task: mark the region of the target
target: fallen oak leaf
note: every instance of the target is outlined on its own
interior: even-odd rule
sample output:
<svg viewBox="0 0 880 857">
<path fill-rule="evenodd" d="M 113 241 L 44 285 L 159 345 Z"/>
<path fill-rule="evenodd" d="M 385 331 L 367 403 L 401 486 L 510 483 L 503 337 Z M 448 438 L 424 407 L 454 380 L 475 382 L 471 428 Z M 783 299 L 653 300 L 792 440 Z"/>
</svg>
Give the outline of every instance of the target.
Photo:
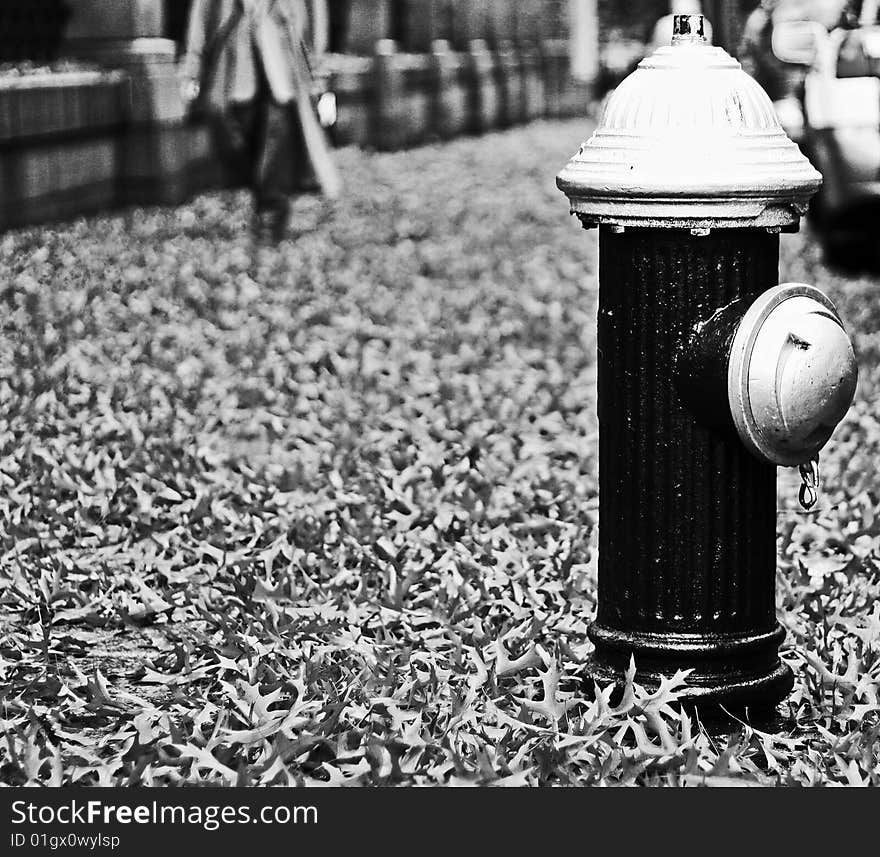
<svg viewBox="0 0 880 857">
<path fill-rule="evenodd" d="M 480 657 L 476 649 L 472 647 L 465 647 L 471 660 L 476 668 L 476 674 L 468 677 L 468 684 L 471 689 L 476 690 L 483 686 L 489 678 L 488 670 L 484 662 Z"/>
<path fill-rule="evenodd" d="M 236 782 L 238 774 L 215 758 L 208 749 L 198 747 L 191 743 L 182 746 L 174 744 L 168 746 L 178 751 L 180 760 L 190 759 L 198 770 L 206 769 L 223 778 L 231 785 Z"/>
<path fill-rule="evenodd" d="M 275 601 L 290 601 L 286 591 L 287 588 L 285 580 L 281 582 L 273 589 L 269 583 L 258 578 L 253 589 L 252 600 L 257 603 L 269 603 Z"/>
<path fill-rule="evenodd" d="M 498 638 L 495 642 L 495 668 L 496 676 L 500 677 L 514 674 L 531 667 L 540 667 L 543 663 L 535 643 L 520 658 L 512 659 L 502 640 Z"/>
<path fill-rule="evenodd" d="M 558 688 L 560 679 L 559 669 L 552 663 L 540 675 L 543 688 L 543 698 L 537 701 L 525 698 L 514 698 L 526 708 L 536 714 L 543 716 L 554 725 L 565 716 L 570 709 L 582 703 L 578 699 L 568 698 L 560 701 Z"/>
<path fill-rule="evenodd" d="M 154 497 L 174 504 L 183 502 L 184 498 L 178 491 L 160 480 L 153 479 L 153 486 L 155 490 Z"/>
<path fill-rule="evenodd" d="M 141 620 L 173 610 L 175 606 L 168 602 L 139 578 L 135 577 L 133 581 L 137 587 L 140 606 L 136 604 L 130 609 L 126 611 L 127 617 L 136 621 Z"/>
<path fill-rule="evenodd" d="M 222 730 L 209 747 L 217 744 L 228 743 L 236 743 L 244 745 L 252 744 L 271 737 L 280 731 L 284 732 L 289 737 L 293 737 L 289 731 L 297 730 L 311 722 L 311 718 L 299 715 L 295 708 L 270 721 L 254 728 L 243 730 Z"/>
<path fill-rule="evenodd" d="M 491 701 L 486 701 L 485 706 L 486 714 L 494 716 L 498 723 L 506 725 L 515 729 L 522 729 L 538 733 L 542 735 L 553 735 L 555 731 L 547 727 L 527 722 L 514 717 L 503 711 Z"/>
<path fill-rule="evenodd" d="M 99 669 L 95 667 L 91 678 L 87 684 L 87 689 L 91 702 L 103 705 L 115 705 L 110 696 L 109 689 L 105 680 Z"/>
</svg>

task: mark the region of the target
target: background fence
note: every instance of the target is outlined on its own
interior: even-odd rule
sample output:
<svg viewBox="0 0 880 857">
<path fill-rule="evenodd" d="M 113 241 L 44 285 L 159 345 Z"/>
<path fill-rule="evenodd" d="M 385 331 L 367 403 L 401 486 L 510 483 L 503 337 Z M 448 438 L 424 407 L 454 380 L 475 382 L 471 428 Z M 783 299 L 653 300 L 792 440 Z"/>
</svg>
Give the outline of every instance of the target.
<svg viewBox="0 0 880 857">
<path fill-rule="evenodd" d="M 394 39 L 402 52 L 428 52 L 434 39 L 448 40 L 454 49 L 465 50 L 472 39 L 483 39 L 492 47 L 503 41 L 528 42 L 568 38 L 568 0 L 325 0 L 327 25 L 326 42 L 331 52 L 355 55 L 373 54 L 377 40 Z M 165 0 L 165 36 L 179 42 L 183 41 L 191 0 Z"/>
</svg>

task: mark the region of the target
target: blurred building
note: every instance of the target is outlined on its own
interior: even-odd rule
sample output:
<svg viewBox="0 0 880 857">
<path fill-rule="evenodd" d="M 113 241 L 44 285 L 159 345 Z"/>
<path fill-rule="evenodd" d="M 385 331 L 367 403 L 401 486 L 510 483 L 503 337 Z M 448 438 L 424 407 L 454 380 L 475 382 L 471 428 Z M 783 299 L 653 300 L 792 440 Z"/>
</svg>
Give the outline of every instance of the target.
<svg viewBox="0 0 880 857">
<path fill-rule="evenodd" d="M 0 6 L 0 63 L 43 62 L 52 60 L 59 55 L 64 31 L 70 11 L 65 0 L 4 0 Z"/>
<path fill-rule="evenodd" d="M 447 40 L 454 50 L 466 50 L 471 40 L 484 40 L 491 49 L 506 42 L 527 44 L 556 39 L 570 42 L 574 67 L 588 72 L 596 56 L 595 43 L 598 33 L 598 0 L 317 0 L 324 11 L 316 17 L 322 22 L 321 32 L 315 34 L 315 43 L 332 53 L 354 55 L 372 55 L 377 41 L 393 39 L 401 52 L 428 53 L 434 40 Z M 192 0 L 165 0 L 166 25 L 164 34 L 179 43 L 183 41 Z"/>
</svg>

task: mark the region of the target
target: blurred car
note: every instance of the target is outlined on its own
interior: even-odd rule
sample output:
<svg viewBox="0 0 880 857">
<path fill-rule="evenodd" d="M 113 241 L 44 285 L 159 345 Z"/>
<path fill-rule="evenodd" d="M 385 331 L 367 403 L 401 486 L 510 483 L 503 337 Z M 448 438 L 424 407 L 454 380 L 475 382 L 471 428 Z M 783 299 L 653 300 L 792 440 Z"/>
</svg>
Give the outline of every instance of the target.
<svg viewBox="0 0 880 857">
<path fill-rule="evenodd" d="M 810 219 L 816 228 L 826 253 L 833 261 L 859 264 L 866 261 L 880 262 L 880 243 L 877 238 L 880 221 L 880 26 L 863 22 L 854 27 L 837 27 L 830 30 L 817 21 L 780 21 L 773 27 L 772 52 L 781 61 L 807 70 L 798 93 L 785 99 L 784 105 L 777 104 L 777 113 L 781 122 L 823 176 L 823 186 L 810 205 Z"/>
</svg>

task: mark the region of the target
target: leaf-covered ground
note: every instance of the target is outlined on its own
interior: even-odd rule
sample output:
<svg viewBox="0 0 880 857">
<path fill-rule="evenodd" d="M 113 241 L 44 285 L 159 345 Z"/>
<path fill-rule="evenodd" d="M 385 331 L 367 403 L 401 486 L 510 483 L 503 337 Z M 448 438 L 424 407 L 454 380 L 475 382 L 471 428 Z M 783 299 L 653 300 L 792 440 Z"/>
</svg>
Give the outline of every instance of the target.
<svg viewBox="0 0 880 857">
<path fill-rule="evenodd" d="M 677 675 L 653 695 L 633 686 L 620 703 L 583 701 L 571 680 L 591 648 L 584 634 L 595 605 L 597 490 L 595 395 L 596 238 L 570 219 L 552 178 L 588 130 L 584 122 L 546 122 L 518 130 L 390 155 L 338 152 L 350 196 L 334 207 L 310 197 L 295 201 L 294 234 L 277 248 L 253 249 L 247 237 L 247 201 L 241 192 L 212 193 L 181 209 L 143 209 L 0 237 L 0 697 L 0 781 L 9 784 L 833 784 L 879 784 L 880 536 L 877 483 L 880 310 L 875 279 L 831 276 L 805 235 L 784 237 L 783 275 L 825 285 L 854 331 L 862 371 L 857 403 L 823 458 L 824 491 L 817 514 L 797 511 L 795 477 L 779 473 L 779 606 L 789 634 L 783 654 L 797 674 L 796 689 L 773 732 L 744 724 L 722 735 L 670 707 L 684 679 Z"/>
</svg>

